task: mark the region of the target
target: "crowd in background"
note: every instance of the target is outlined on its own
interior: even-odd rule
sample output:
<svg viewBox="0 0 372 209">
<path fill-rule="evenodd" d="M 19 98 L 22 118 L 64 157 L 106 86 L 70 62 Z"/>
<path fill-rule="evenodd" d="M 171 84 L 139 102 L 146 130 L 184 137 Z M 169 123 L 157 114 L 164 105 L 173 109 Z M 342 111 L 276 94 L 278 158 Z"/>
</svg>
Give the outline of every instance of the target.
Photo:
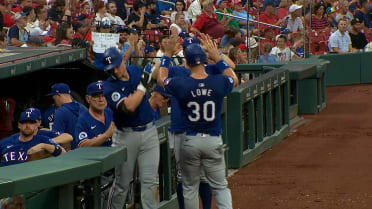
<svg viewBox="0 0 372 209">
<path fill-rule="evenodd" d="M 2 32 L 0 39 L 2 46 L 27 47 L 40 47 L 40 46 L 69 48 L 74 47 L 87 47 L 89 51 L 89 59 L 97 68 L 101 68 L 101 55 L 92 51 L 92 32 L 109 33 L 120 33 L 120 40 L 118 46 L 128 62 L 135 63 L 145 66 L 148 62 L 143 62 L 145 57 L 160 57 L 164 45 L 171 34 L 183 38 L 195 36 L 201 33 L 209 34 L 219 45 L 221 53 L 228 55 L 236 64 L 277 62 L 303 58 L 307 54 L 341 53 L 362 51 L 370 49 L 371 33 L 371 0 L 313 0 L 309 1 L 299 0 L 219 0 L 215 1 L 207 0 L 110 0 L 106 1 L 94 0 L 19 0 L 0 0 L 0 25 Z M 184 63 L 180 58 L 178 64 Z M 182 58 L 182 53 L 176 55 Z M 156 63 L 150 58 L 151 63 Z"/>
</svg>

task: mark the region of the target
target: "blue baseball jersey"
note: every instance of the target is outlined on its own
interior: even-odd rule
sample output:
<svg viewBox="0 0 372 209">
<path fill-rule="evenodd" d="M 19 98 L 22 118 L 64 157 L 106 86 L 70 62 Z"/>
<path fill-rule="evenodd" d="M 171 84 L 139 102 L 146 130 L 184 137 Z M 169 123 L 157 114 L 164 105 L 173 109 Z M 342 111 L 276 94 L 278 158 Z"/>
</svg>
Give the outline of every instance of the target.
<svg viewBox="0 0 372 209">
<path fill-rule="evenodd" d="M 186 121 L 185 115 L 183 115 L 179 104 L 177 99 L 175 99 L 172 95 L 171 100 L 171 123 L 169 127 L 169 130 L 175 133 L 179 133 L 187 131 L 186 130 L 186 124 L 185 119 Z M 175 67 L 170 67 L 168 71 L 168 78 L 183 77 L 189 77 L 190 75 L 190 69 L 189 71 L 186 67 L 180 66 L 173 66 Z M 208 74 L 213 75 L 220 74 L 220 73 L 216 65 L 208 65 L 204 68 Z"/>
<path fill-rule="evenodd" d="M 42 123 L 41 125 L 45 128 L 49 128 L 51 130 L 53 125 L 54 119 L 55 110 L 58 108 L 54 105 L 52 105 L 50 106 L 42 112 L 42 117 L 41 119 Z"/>
<path fill-rule="evenodd" d="M 149 103 L 147 96 L 145 95 L 142 100 L 140 104 L 133 113 L 128 114 L 118 111 L 116 111 L 120 103 L 124 101 L 129 95 L 135 92 L 140 82 L 140 78 L 142 73 L 142 68 L 135 65 L 131 65 L 126 68 L 130 77 L 129 81 L 124 81 L 118 80 L 113 77 L 108 78 L 104 85 L 104 94 L 107 100 L 109 107 L 113 110 L 114 114 L 114 120 L 115 124 L 118 128 L 127 127 L 134 127 L 144 125 L 154 120 L 154 112 L 152 108 Z"/>
<path fill-rule="evenodd" d="M 81 104 L 75 101 L 72 102 L 63 104 L 62 106 L 55 111 L 54 121 L 52 131 L 58 132 L 61 133 L 67 133 L 71 135 L 71 136 L 75 136 L 75 131 L 76 125 L 78 118 L 79 115 L 87 111 L 87 109 Z M 71 149 L 75 149 L 77 146 L 77 139 L 74 137 L 73 141 L 71 143 Z"/>
<path fill-rule="evenodd" d="M 47 137 L 38 134 L 33 137 L 33 139 L 27 142 L 23 142 L 19 140 L 20 133 L 18 133 L 4 139 L 0 141 L 1 162 L 0 166 L 5 166 L 17 164 L 22 163 L 27 161 L 28 159 L 27 151 L 32 147 L 38 144 L 43 143 L 54 145 L 57 145 L 53 140 Z"/>
<path fill-rule="evenodd" d="M 46 136 L 44 137 L 51 138 L 51 139 L 59 136 L 60 136 L 61 133 L 53 131 L 47 130 L 38 130 L 37 135 Z"/>
<path fill-rule="evenodd" d="M 78 121 L 76 127 L 76 131 L 75 138 L 78 139 L 78 144 L 82 141 L 86 139 L 91 139 L 99 135 L 104 133 L 110 127 L 111 123 L 113 120 L 113 113 L 111 109 L 107 108 L 104 110 L 105 120 L 105 124 L 100 121 L 99 121 L 92 117 L 92 115 L 87 111 L 83 113 L 79 116 Z M 111 136 L 107 141 L 100 146 L 109 147 L 112 145 L 112 141 Z"/>
<path fill-rule="evenodd" d="M 221 126 L 221 110 L 224 96 L 228 94 L 233 88 L 234 82 L 232 78 L 222 75 L 210 75 L 204 79 L 195 79 L 191 77 L 181 77 L 169 78 L 164 81 L 164 86 L 167 92 L 169 93 L 178 100 L 181 109 L 186 118 L 186 125 L 187 129 L 186 132 L 190 134 L 203 133 L 217 136 L 221 134 L 222 131 Z"/>
</svg>

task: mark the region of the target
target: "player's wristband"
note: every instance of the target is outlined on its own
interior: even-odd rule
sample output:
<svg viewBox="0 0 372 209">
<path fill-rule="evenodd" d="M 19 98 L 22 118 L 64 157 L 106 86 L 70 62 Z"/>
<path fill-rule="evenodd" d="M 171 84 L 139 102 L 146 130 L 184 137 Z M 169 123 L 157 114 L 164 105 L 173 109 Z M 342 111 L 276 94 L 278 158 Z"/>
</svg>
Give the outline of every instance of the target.
<svg viewBox="0 0 372 209">
<path fill-rule="evenodd" d="M 221 60 L 216 63 L 216 65 L 218 69 L 220 72 L 221 73 L 226 69 L 231 67 L 225 62 L 225 61 L 221 59 Z"/>
<path fill-rule="evenodd" d="M 53 153 L 51 154 L 54 156 L 59 156 L 61 154 L 62 150 L 59 146 L 60 145 L 55 145 L 55 149 Z"/>
<path fill-rule="evenodd" d="M 166 56 L 162 56 L 160 60 L 161 62 L 160 67 L 170 68 L 169 67 L 171 62 L 171 58 Z"/>
<path fill-rule="evenodd" d="M 137 90 L 144 91 L 142 92 L 146 93 L 146 89 L 141 82 L 137 87 Z"/>
</svg>

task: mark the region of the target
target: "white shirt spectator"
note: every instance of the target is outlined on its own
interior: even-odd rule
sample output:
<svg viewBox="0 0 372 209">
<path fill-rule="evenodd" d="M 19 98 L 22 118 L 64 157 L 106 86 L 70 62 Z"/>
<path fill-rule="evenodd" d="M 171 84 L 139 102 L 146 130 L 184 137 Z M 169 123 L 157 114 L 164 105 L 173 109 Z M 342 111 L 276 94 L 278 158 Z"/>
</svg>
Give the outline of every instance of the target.
<svg viewBox="0 0 372 209">
<path fill-rule="evenodd" d="M 291 61 L 295 53 L 294 53 L 287 47 L 282 50 L 281 50 L 277 47 L 273 47 L 270 52 L 270 55 L 276 56 L 274 57 L 276 58 L 278 62 L 285 61 Z"/>
<path fill-rule="evenodd" d="M 190 21 L 191 17 L 190 19 L 189 15 L 187 11 L 183 11 L 185 18 L 186 23 L 190 25 L 191 23 Z M 175 21 L 175 17 L 177 13 L 178 12 L 172 12 L 171 15 L 171 20 L 173 24 Z"/>
<path fill-rule="evenodd" d="M 288 17 L 287 15 L 288 21 L 287 28 L 289 31 L 290 32 L 297 32 L 303 29 L 303 26 L 301 18 L 297 17 L 294 19 L 293 19 L 290 14 Z"/>
<path fill-rule="evenodd" d="M 108 16 L 112 24 L 119 25 L 125 25 L 124 21 L 118 16 L 115 16 L 111 14 L 107 14 L 110 16 Z"/>
<path fill-rule="evenodd" d="M 194 0 L 190 6 L 189 6 L 188 10 L 188 14 L 189 18 L 193 19 L 192 20 L 192 23 L 194 23 L 198 16 L 200 16 L 202 14 L 202 10 L 201 5 L 199 1 L 200 0 Z"/>
<path fill-rule="evenodd" d="M 328 46 L 330 51 L 333 52 L 332 48 L 337 48 L 342 51 L 347 52 L 349 51 L 349 45 L 351 45 L 351 40 L 349 34 L 346 32 L 342 34 L 339 30 L 338 30 L 331 34 L 328 41 Z"/>
</svg>

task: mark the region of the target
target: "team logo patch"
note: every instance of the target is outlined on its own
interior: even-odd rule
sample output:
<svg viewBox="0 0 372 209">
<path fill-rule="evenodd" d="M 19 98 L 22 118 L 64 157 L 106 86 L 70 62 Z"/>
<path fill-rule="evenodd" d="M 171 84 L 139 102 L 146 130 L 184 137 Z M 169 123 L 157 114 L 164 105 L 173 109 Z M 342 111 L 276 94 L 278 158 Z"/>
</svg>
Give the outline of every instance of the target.
<svg viewBox="0 0 372 209">
<path fill-rule="evenodd" d="M 83 132 L 79 133 L 79 137 L 78 135 L 79 139 L 80 140 L 87 138 L 87 133 L 86 132 Z"/>
<path fill-rule="evenodd" d="M 230 77 L 227 78 L 229 79 L 230 83 L 234 83 L 234 80 Z"/>
<path fill-rule="evenodd" d="M 120 97 L 120 93 L 118 92 L 113 92 L 111 96 L 111 99 L 115 102 L 119 101 Z"/>
<path fill-rule="evenodd" d="M 164 81 L 164 85 L 168 85 L 171 79 L 169 78 Z"/>
</svg>

